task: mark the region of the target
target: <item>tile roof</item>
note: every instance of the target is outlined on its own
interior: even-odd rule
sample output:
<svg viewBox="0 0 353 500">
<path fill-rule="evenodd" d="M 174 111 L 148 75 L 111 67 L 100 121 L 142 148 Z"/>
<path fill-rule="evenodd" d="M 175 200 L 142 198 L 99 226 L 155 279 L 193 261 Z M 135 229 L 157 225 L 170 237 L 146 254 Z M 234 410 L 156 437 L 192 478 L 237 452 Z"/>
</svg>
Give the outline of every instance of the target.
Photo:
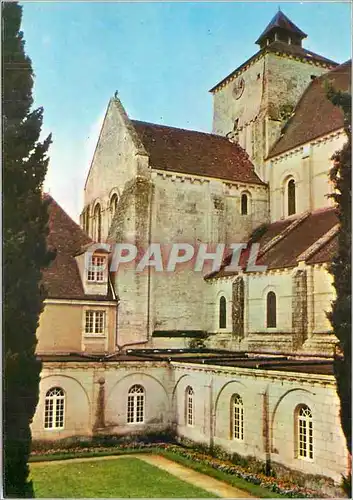
<svg viewBox="0 0 353 500">
<path fill-rule="evenodd" d="M 283 12 L 279 10 L 272 19 L 258 39 L 255 43 L 260 43 L 262 39 L 266 37 L 272 30 L 280 28 L 281 29 L 287 31 L 296 35 L 301 38 L 305 38 L 308 36 L 304 32 L 297 27 Z"/>
<path fill-rule="evenodd" d="M 85 295 L 75 257 L 83 246 L 93 242 L 91 239 L 66 213 L 50 195 L 45 195 L 45 198 L 49 200 L 49 233 L 47 238 L 47 242 L 50 249 L 56 249 L 56 256 L 48 268 L 43 271 L 42 284 L 46 291 L 47 298 L 63 299 L 98 300 L 113 300 L 109 293 L 106 295 Z"/>
<path fill-rule="evenodd" d="M 133 125 L 149 155 L 151 167 L 170 172 L 177 172 L 192 175 L 258 184 L 264 184 L 254 171 L 254 167 L 246 152 L 237 144 L 231 142 L 226 138 L 218 135 L 154 124 L 132 120 Z"/>
<path fill-rule="evenodd" d="M 309 61 L 311 61 L 331 67 L 338 66 L 338 63 L 297 45 L 290 45 L 281 41 L 275 41 L 257 52 L 218 83 L 209 91 L 213 92 L 230 78 L 231 78 L 258 57 L 263 56 L 268 53 L 275 53 L 292 56 Z"/>
<path fill-rule="evenodd" d="M 275 269 L 290 268 L 298 266 L 298 257 L 337 225 L 338 221 L 337 215 L 334 208 L 323 208 L 310 213 L 292 216 L 284 220 L 278 221 L 270 224 L 263 235 L 255 241 L 260 244 L 259 255 L 257 262 L 258 265 L 266 265 L 268 270 Z M 316 264 L 330 262 L 335 254 L 337 246 L 335 242 L 337 237 L 335 234 L 330 240 L 326 241 L 314 251 L 313 251 L 305 263 L 309 264 Z M 226 271 L 225 268 L 230 262 L 230 257 L 226 257 L 220 271 L 209 274 L 205 279 L 218 278 L 228 276 L 236 275 L 236 272 Z M 245 270 L 249 253 L 250 243 L 247 249 L 242 252 L 239 265 Z"/>
<path fill-rule="evenodd" d="M 289 119 L 284 128 L 281 136 L 272 148 L 268 156 L 270 158 L 324 135 L 343 127 L 343 114 L 340 108 L 333 105 L 326 96 L 325 83 L 330 82 L 336 90 L 349 92 L 351 88 L 351 61 L 347 61 L 324 75 L 313 80 L 296 106 L 293 116 Z"/>
</svg>

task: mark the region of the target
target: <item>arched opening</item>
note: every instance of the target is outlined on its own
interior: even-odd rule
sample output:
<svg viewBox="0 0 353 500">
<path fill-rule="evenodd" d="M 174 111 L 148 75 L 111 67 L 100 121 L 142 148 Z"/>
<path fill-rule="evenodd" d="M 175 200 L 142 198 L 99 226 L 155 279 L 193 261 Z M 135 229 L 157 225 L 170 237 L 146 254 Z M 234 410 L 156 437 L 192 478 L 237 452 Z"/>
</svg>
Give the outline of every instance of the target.
<svg viewBox="0 0 353 500">
<path fill-rule="evenodd" d="M 186 389 L 185 396 L 185 403 L 186 423 L 189 427 L 194 425 L 194 392 L 192 388 L 193 387 L 188 386 Z"/>
<path fill-rule="evenodd" d="M 223 296 L 221 296 L 219 302 L 219 328 L 226 328 L 227 324 L 226 312 L 226 298 Z"/>
<path fill-rule="evenodd" d="M 118 196 L 115 192 L 110 199 L 110 202 L 109 206 L 111 214 L 112 219 L 117 209 L 118 201 Z"/>
<path fill-rule="evenodd" d="M 245 193 L 244 192 L 241 196 L 241 214 L 243 215 L 247 215 L 249 210 L 248 203 L 248 195 Z"/>
<path fill-rule="evenodd" d="M 145 393 L 144 388 L 140 385 L 135 384 L 131 387 L 128 393 L 127 408 L 127 423 L 143 423 L 144 421 L 145 397 Z"/>
<path fill-rule="evenodd" d="M 63 389 L 59 387 L 53 387 L 46 393 L 45 400 L 44 429 L 63 429 L 64 427 L 65 398 L 65 394 Z"/>
<path fill-rule="evenodd" d="M 267 295 L 267 311 L 266 324 L 267 328 L 275 328 L 276 326 L 277 321 L 276 300 L 276 295 L 274 292 L 270 291 Z"/>
<path fill-rule="evenodd" d="M 231 435 L 232 439 L 239 440 L 243 441 L 244 437 L 244 415 L 243 400 L 238 394 L 234 394 L 231 399 L 231 420 L 232 424 L 231 429 Z"/>
<path fill-rule="evenodd" d="M 296 420 L 296 428 L 297 436 L 296 434 L 297 457 L 301 459 L 307 459 L 312 460 L 313 458 L 314 445 L 313 440 L 313 419 L 311 409 L 305 405 L 301 405 L 297 407 L 295 414 Z"/>
<path fill-rule="evenodd" d="M 288 216 L 292 215 L 296 213 L 296 191 L 295 180 L 291 178 L 288 182 L 287 187 L 287 206 Z"/>
<path fill-rule="evenodd" d="M 99 203 L 95 206 L 94 213 L 94 222 L 95 224 L 94 237 L 97 242 L 100 242 L 101 240 L 101 207 Z"/>
</svg>

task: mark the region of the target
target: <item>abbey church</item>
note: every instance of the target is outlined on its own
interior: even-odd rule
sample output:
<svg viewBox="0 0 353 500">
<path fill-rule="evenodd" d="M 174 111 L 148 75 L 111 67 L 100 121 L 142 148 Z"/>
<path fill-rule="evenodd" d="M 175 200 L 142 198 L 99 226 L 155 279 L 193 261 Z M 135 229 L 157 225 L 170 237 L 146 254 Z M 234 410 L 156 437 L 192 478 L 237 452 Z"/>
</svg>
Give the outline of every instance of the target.
<svg viewBox="0 0 353 500">
<path fill-rule="evenodd" d="M 339 405 L 333 372 L 333 356 L 337 342 L 327 318 L 334 292 L 328 266 L 337 249 L 338 220 L 332 200 L 328 196 L 333 190 L 328 174 L 332 164 L 332 155 L 346 143 L 342 111 L 327 100 L 327 86 L 349 93 L 351 82 L 351 62 L 339 64 L 304 48 L 305 34 L 279 10 L 256 41 L 256 53 L 212 88 L 213 112 L 212 134 L 132 120 L 117 94 L 110 100 L 84 188 L 84 204 L 79 227 L 51 197 L 49 246 L 57 250 L 56 259 L 45 272 L 43 282 L 47 295 L 38 330 L 37 352 L 43 363 L 39 402 L 32 426 L 33 440 L 51 440 L 98 435 L 139 433 L 171 429 L 179 436 L 211 446 L 218 445 L 228 452 L 277 464 L 303 474 L 323 476 L 338 483 L 350 464 L 339 416 Z M 258 270 L 229 270 L 230 255 L 224 254 L 221 268 L 196 272 L 191 262 L 171 272 L 150 266 L 143 272 L 136 272 L 134 265 L 111 268 L 113 245 L 127 243 L 146 250 L 153 242 L 170 249 L 173 243 L 210 246 L 239 244 L 259 244 Z M 85 265 L 85 252 L 95 247 L 91 268 Z"/>
</svg>

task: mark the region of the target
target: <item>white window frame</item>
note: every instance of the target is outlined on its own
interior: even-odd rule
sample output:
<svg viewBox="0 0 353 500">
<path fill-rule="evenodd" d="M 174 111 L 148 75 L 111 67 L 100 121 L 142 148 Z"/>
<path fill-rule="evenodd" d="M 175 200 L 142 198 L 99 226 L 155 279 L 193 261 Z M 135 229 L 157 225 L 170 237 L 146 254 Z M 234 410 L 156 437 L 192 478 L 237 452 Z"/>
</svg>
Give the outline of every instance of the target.
<svg viewBox="0 0 353 500">
<path fill-rule="evenodd" d="M 84 316 L 84 337 L 105 337 L 106 331 L 106 311 L 102 310 L 86 309 Z M 91 317 L 93 321 L 89 321 L 92 325 L 92 331 L 88 331 L 91 329 L 87 329 L 88 325 L 88 318 Z M 100 323 L 102 323 L 102 328 L 97 329 Z M 98 318 L 102 318 L 102 322 L 100 319 Z"/>
<path fill-rule="evenodd" d="M 231 407 L 232 415 L 232 439 L 238 441 L 244 441 L 244 407 L 242 398 L 238 394 L 234 394 L 232 398 L 232 403 Z"/>
<path fill-rule="evenodd" d="M 65 393 L 63 389 L 59 387 L 53 387 L 47 391 L 45 396 L 44 415 L 44 430 L 57 430 L 64 429 L 65 421 Z"/>
<path fill-rule="evenodd" d="M 90 260 L 88 269 L 87 270 L 87 282 L 92 283 L 100 283 L 105 282 L 105 270 L 106 266 L 107 258 L 106 256 L 97 255 L 93 255 Z"/>
<path fill-rule="evenodd" d="M 185 406 L 186 414 L 186 425 L 190 427 L 194 426 L 195 419 L 194 410 L 194 391 L 192 387 L 188 386 L 186 390 Z"/>
<path fill-rule="evenodd" d="M 145 419 L 145 392 L 144 387 L 138 384 L 134 384 L 128 391 L 127 406 L 127 424 L 143 424 Z"/>
<path fill-rule="evenodd" d="M 301 405 L 297 411 L 297 458 L 301 460 L 312 461 L 314 460 L 314 451 L 313 428 L 313 421 L 312 412 L 310 408 L 305 405 Z"/>
</svg>

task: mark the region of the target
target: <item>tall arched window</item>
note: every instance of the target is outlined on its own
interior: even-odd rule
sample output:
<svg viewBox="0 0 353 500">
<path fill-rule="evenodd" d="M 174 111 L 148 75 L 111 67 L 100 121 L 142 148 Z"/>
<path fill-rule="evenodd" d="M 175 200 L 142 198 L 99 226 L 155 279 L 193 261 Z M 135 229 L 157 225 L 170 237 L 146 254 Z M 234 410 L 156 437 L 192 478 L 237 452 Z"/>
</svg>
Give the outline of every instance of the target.
<svg viewBox="0 0 353 500">
<path fill-rule="evenodd" d="M 44 425 L 45 429 L 63 429 L 64 427 L 65 396 L 63 389 L 58 387 L 54 387 L 49 390 L 46 394 L 45 400 L 45 404 Z"/>
<path fill-rule="evenodd" d="M 95 208 L 94 211 L 94 220 L 95 226 L 94 237 L 98 243 L 99 242 L 101 241 L 101 208 L 99 203 L 98 203 Z"/>
<path fill-rule="evenodd" d="M 267 309 L 266 326 L 269 328 L 275 328 L 276 326 L 277 321 L 276 300 L 276 295 L 274 292 L 270 291 L 267 295 Z"/>
<path fill-rule="evenodd" d="M 238 440 L 244 440 L 244 411 L 242 398 L 238 394 L 234 394 L 232 398 L 231 409 L 232 415 L 231 413 L 232 429 L 232 438 Z"/>
<path fill-rule="evenodd" d="M 185 406 L 186 408 L 186 422 L 188 426 L 193 426 L 194 424 L 194 392 L 192 388 L 193 387 L 188 386 L 186 390 Z"/>
<path fill-rule="evenodd" d="M 297 440 L 298 458 L 307 459 L 313 460 L 313 422 L 312 413 L 309 407 L 305 405 L 301 405 L 297 410 Z"/>
<path fill-rule="evenodd" d="M 227 320 L 226 313 L 227 315 L 226 306 L 226 298 L 223 296 L 221 296 L 219 302 L 219 328 L 226 328 L 227 324 Z"/>
<path fill-rule="evenodd" d="M 245 193 L 244 192 L 241 196 L 241 214 L 243 215 L 247 215 L 249 210 L 248 203 L 248 195 Z"/>
<path fill-rule="evenodd" d="M 296 188 L 294 179 L 290 179 L 287 185 L 287 204 L 288 216 L 292 215 L 296 213 Z"/>
<path fill-rule="evenodd" d="M 130 388 L 128 393 L 127 410 L 127 423 L 143 423 L 144 421 L 145 392 L 143 387 L 140 385 L 135 385 Z"/>
<path fill-rule="evenodd" d="M 118 201 L 118 196 L 115 192 L 110 199 L 110 204 L 109 204 L 111 215 L 112 219 L 117 209 Z"/>
</svg>

